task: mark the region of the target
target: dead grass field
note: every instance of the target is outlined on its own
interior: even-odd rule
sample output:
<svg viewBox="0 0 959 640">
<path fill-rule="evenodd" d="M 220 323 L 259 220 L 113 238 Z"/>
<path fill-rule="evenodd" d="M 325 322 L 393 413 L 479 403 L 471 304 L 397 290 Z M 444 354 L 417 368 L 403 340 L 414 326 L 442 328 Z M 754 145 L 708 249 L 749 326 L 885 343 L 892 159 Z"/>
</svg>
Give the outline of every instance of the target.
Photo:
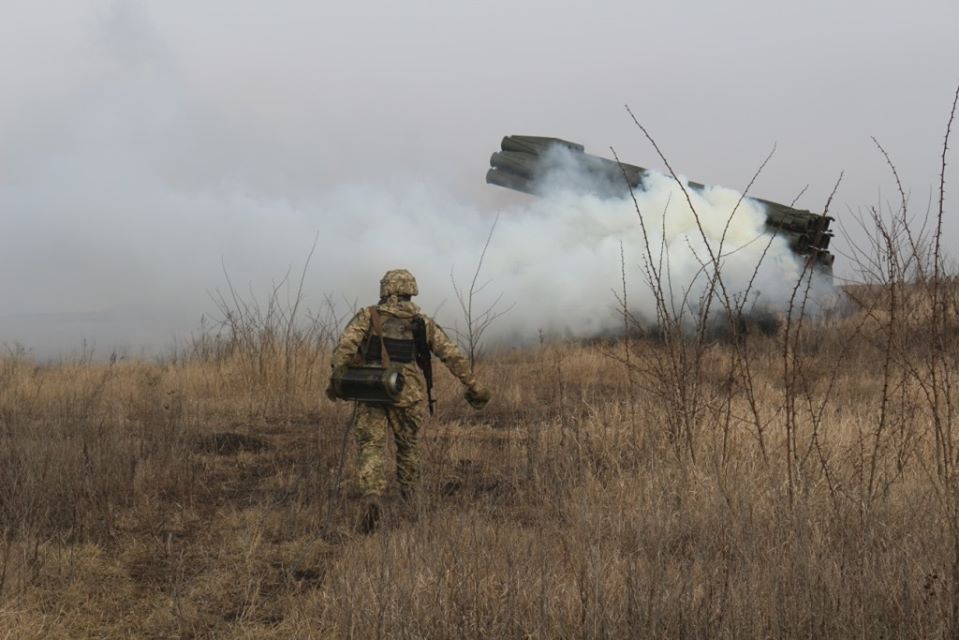
<svg viewBox="0 0 959 640">
<path fill-rule="evenodd" d="M 369 537 L 358 533 L 352 437 L 339 502 L 330 502 L 338 452 L 350 406 L 329 403 L 322 394 L 327 369 L 325 343 L 298 342 L 292 349 L 219 348 L 210 344 L 166 361 L 70 362 L 44 366 L 13 354 L 0 360 L 0 638 L 484 638 L 791 637 L 932 638 L 959 634 L 959 583 L 954 394 L 958 358 L 955 334 L 889 316 L 888 290 L 860 290 L 867 305 L 846 318 L 809 322 L 798 330 L 697 345 L 650 339 L 588 344 L 563 343 L 492 354 L 479 368 L 496 393 L 486 412 L 471 412 L 446 372 L 438 381 L 439 412 L 424 424 L 422 489 L 413 508 L 389 500 L 382 528 Z M 327 538 L 318 535 L 328 508 L 334 512 Z"/>
</svg>

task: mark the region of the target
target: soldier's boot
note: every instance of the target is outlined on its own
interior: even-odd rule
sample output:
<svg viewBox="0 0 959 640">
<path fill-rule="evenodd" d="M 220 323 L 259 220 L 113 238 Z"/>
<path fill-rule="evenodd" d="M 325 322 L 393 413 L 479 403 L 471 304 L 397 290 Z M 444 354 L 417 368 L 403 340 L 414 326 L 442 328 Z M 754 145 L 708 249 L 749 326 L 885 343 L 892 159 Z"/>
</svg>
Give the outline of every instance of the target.
<svg viewBox="0 0 959 640">
<path fill-rule="evenodd" d="M 372 534 L 378 527 L 381 516 L 381 508 L 378 500 L 370 500 L 367 504 L 361 517 L 358 527 L 360 533 L 367 535 Z"/>
<path fill-rule="evenodd" d="M 413 506 L 416 496 L 416 490 L 418 482 L 418 472 L 416 466 L 416 459 L 407 451 L 403 451 L 403 455 L 398 456 L 397 465 L 397 479 L 399 487 L 399 494 L 402 502 L 405 506 L 409 507 Z"/>
<path fill-rule="evenodd" d="M 399 504 L 399 514 L 403 521 L 409 523 L 414 523 L 418 521 L 423 507 L 418 499 L 418 494 L 413 486 L 405 485 L 400 485 L 398 506 Z"/>
</svg>

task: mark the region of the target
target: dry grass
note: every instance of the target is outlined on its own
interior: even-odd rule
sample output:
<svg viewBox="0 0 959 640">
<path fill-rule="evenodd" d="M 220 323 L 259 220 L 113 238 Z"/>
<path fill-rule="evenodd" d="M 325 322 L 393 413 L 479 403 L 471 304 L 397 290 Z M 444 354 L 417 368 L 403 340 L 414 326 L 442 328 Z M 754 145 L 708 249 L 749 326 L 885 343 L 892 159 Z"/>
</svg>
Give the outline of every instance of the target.
<svg viewBox="0 0 959 640">
<path fill-rule="evenodd" d="M 696 369 L 680 372 L 699 381 L 689 434 L 679 433 L 664 394 L 677 382 L 649 363 L 663 362 L 670 343 L 633 341 L 630 374 L 622 361 L 623 343 L 557 344 L 495 354 L 480 366 L 497 397 L 485 413 L 469 412 L 454 381 L 444 374 L 438 382 L 439 411 L 424 427 L 422 492 L 411 509 L 390 500 L 382 529 L 370 537 L 355 532 L 358 509 L 350 455 L 344 492 L 327 539 L 318 536 L 330 498 L 340 438 L 350 407 L 328 403 L 322 393 L 327 357 L 323 341 L 298 341 L 293 348 L 251 352 L 250 343 L 229 350 L 210 344 L 167 362 L 73 362 L 41 367 L 22 357 L 6 357 L 0 369 L 0 638 L 99 637 L 295 638 L 324 637 L 942 637 L 956 632 L 956 527 L 953 476 L 943 471 L 940 436 L 956 429 L 929 405 L 923 374 L 929 348 L 913 317 L 889 342 L 882 288 L 860 295 L 873 301 L 848 318 L 807 326 L 784 359 L 785 336 L 746 335 L 749 349 L 728 343 L 706 343 Z M 956 352 L 955 335 L 943 330 L 943 345 Z"/>
</svg>

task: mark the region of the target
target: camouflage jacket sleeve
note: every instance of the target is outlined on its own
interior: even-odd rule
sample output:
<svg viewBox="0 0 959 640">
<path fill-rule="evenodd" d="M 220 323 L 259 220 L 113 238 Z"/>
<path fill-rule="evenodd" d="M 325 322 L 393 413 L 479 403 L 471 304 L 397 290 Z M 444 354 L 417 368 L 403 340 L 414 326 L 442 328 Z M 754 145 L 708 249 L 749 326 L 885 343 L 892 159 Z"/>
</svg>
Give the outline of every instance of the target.
<svg viewBox="0 0 959 640">
<path fill-rule="evenodd" d="M 442 328 L 431 319 L 427 319 L 430 331 L 429 342 L 431 350 L 462 383 L 466 387 L 471 388 L 476 386 L 477 381 L 470 369 L 469 359 L 459 346 L 452 340 L 448 336 Z"/>
<path fill-rule="evenodd" d="M 353 318 L 344 330 L 333 352 L 332 359 L 332 367 L 334 368 L 352 363 L 359 352 L 361 346 L 368 336 L 370 325 L 370 308 L 362 308 Z"/>
</svg>

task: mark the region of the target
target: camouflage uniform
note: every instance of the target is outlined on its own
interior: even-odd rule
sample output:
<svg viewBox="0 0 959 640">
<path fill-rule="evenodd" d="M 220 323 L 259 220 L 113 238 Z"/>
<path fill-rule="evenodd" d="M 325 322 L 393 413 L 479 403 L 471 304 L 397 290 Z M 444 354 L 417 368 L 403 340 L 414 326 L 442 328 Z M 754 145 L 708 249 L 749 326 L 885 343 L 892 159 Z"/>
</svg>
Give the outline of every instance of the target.
<svg viewBox="0 0 959 640">
<path fill-rule="evenodd" d="M 379 351 L 380 341 L 373 330 L 372 309 L 378 310 L 383 338 L 404 341 L 413 340 L 412 319 L 418 315 L 424 319 L 428 347 L 466 387 L 468 401 L 479 409 L 489 398 L 489 392 L 479 386 L 470 369 L 468 358 L 463 352 L 432 319 L 425 315 L 409 298 L 418 294 L 416 281 L 407 270 L 388 271 L 381 281 L 379 304 L 360 310 L 346 327 L 333 353 L 332 360 L 333 369 L 362 361 L 366 347 Z M 359 450 L 359 487 L 364 497 L 377 498 L 386 490 L 385 465 L 385 446 L 388 433 L 392 432 L 397 448 L 397 476 L 402 494 L 409 495 L 418 476 L 417 443 L 423 403 L 427 396 L 425 376 L 414 362 L 392 362 L 401 367 L 406 383 L 397 401 L 391 405 L 359 403 L 355 423 Z"/>
</svg>

